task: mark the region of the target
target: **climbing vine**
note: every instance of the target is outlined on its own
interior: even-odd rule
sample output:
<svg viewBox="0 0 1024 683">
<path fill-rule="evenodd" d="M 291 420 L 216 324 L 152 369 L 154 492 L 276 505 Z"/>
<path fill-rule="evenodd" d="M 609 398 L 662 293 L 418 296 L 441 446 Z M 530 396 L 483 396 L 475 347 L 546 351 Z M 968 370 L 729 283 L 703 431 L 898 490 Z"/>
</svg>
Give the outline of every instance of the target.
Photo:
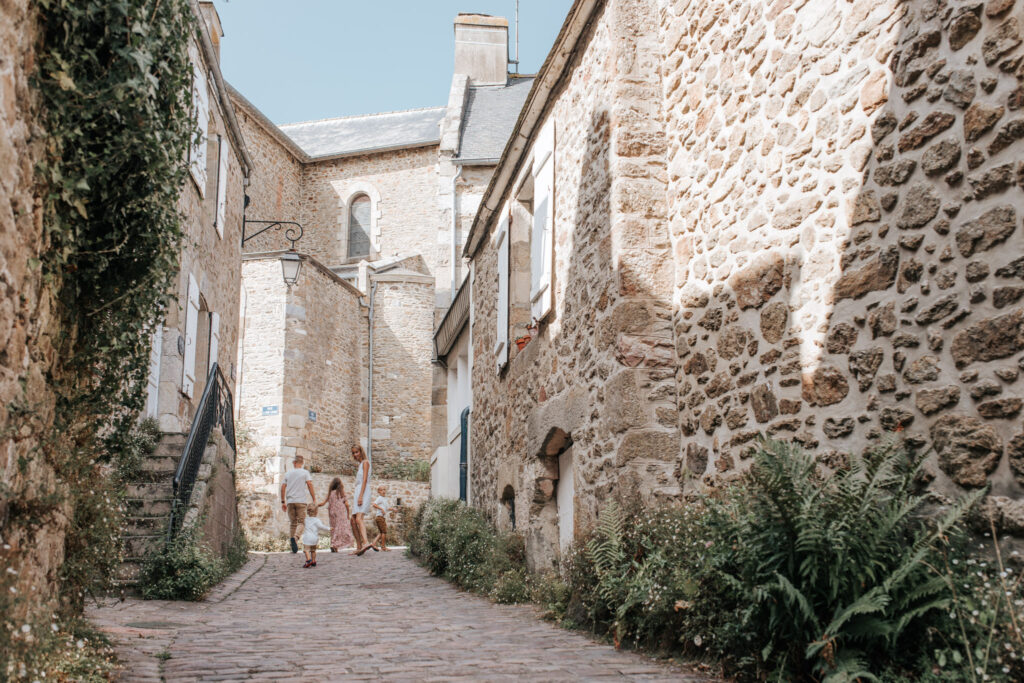
<svg viewBox="0 0 1024 683">
<path fill-rule="evenodd" d="M 187 0 L 36 0 L 40 34 L 33 85 L 39 96 L 41 127 L 47 150 L 37 176 L 43 219 L 43 247 L 29 265 L 40 273 L 53 301 L 58 333 L 50 341 L 55 359 L 46 382 L 57 392 L 52 432 L 38 434 L 42 447 L 31 456 L 45 459 L 56 474 L 55 482 L 28 506 L 11 506 L 4 524 L 36 530 L 67 531 L 59 589 L 65 616 L 80 612 L 85 595 L 107 585 L 119 558 L 120 521 L 117 472 L 121 455 L 133 452 L 133 432 L 143 403 L 152 330 L 165 313 L 177 269 L 183 231 L 178 199 L 187 173 L 187 147 L 197 131 L 191 115 L 191 66 L 187 48 L 196 23 Z M 28 633 L 29 623 L 14 630 L 6 623 L 0 634 L 0 649 L 15 645 L 10 637 Z M 38 412 L 26 391 L 24 414 Z M 35 471 L 29 457 L 18 462 L 22 472 Z"/>
</svg>

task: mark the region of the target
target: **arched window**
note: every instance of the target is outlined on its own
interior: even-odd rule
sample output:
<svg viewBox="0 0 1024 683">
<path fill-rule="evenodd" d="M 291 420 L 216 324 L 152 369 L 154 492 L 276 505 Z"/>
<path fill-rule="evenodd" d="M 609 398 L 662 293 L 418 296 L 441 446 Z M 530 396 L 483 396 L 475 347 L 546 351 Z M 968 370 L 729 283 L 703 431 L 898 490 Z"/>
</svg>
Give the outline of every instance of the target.
<svg viewBox="0 0 1024 683">
<path fill-rule="evenodd" d="M 349 212 L 348 239 L 348 258 L 366 257 L 370 255 L 371 212 L 372 204 L 370 197 L 362 193 L 351 200 Z"/>
</svg>

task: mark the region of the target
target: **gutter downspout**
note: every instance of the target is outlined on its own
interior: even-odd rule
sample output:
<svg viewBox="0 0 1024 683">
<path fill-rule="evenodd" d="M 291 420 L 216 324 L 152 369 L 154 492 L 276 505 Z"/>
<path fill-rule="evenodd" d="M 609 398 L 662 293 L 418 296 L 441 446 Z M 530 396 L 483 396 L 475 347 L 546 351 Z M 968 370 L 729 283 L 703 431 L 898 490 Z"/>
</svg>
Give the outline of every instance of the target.
<svg viewBox="0 0 1024 683">
<path fill-rule="evenodd" d="M 373 347 L 374 337 L 373 333 L 374 327 L 374 301 L 378 282 L 372 282 L 369 303 L 368 326 L 368 415 L 367 449 L 366 450 L 367 460 L 372 472 L 372 446 L 373 402 Z"/>
<path fill-rule="evenodd" d="M 457 291 L 456 285 L 457 279 L 456 270 L 457 252 L 458 230 L 458 204 L 456 188 L 457 182 L 463 171 L 463 167 L 458 164 L 456 173 L 453 175 L 451 183 L 452 201 L 452 223 L 451 248 L 450 259 L 451 275 L 450 302 L 454 302 Z"/>
</svg>

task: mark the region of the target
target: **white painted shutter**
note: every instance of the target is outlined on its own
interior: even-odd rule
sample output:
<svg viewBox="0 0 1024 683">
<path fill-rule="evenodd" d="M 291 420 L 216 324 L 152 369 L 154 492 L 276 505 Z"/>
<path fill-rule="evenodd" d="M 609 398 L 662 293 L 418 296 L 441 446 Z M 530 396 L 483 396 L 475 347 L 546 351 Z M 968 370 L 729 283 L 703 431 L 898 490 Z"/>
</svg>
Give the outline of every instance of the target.
<svg viewBox="0 0 1024 683">
<path fill-rule="evenodd" d="M 533 167 L 534 185 L 534 220 L 531 238 L 531 317 L 539 321 L 551 310 L 553 299 L 552 269 L 553 265 L 554 181 L 554 126 L 552 121 L 548 121 L 542 129 L 535 142 Z"/>
<path fill-rule="evenodd" d="M 193 112 L 201 135 L 197 143 L 194 139 L 190 154 L 190 172 L 197 185 L 201 197 L 205 197 L 207 177 L 207 145 L 209 112 L 207 83 L 205 75 L 200 67 L 198 59 L 196 57 L 193 62 Z"/>
<path fill-rule="evenodd" d="M 147 385 L 147 398 L 145 412 L 146 417 L 158 417 L 159 381 L 163 334 L 163 324 L 158 324 L 153 331 Z"/>
<path fill-rule="evenodd" d="M 192 399 L 195 380 L 196 340 L 199 310 L 199 286 L 193 275 L 189 274 L 188 290 L 185 314 L 185 346 L 182 383 L 182 393 Z"/>
<path fill-rule="evenodd" d="M 215 312 L 211 312 L 210 329 L 209 358 L 208 367 L 206 371 L 208 375 L 213 365 L 218 359 L 218 353 L 220 333 L 219 331 L 220 315 Z"/>
<path fill-rule="evenodd" d="M 217 193 L 217 210 L 215 218 L 215 227 L 220 238 L 224 237 L 224 226 L 226 211 L 226 189 L 228 174 L 229 147 L 226 139 L 223 135 L 219 135 L 218 156 Z"/>
<path fill-rule="evenodd" d="M 494 349 L 496 357 L 497 368 L 499 372 L 507 363 L 509 355 L 509 252 L 510 246 L 508 213 L 503 211 L 503 215 L 499 223 L 496 244 L 498 260 L 498 288 L 496 322 L 496 340 Z"/>
</svg>

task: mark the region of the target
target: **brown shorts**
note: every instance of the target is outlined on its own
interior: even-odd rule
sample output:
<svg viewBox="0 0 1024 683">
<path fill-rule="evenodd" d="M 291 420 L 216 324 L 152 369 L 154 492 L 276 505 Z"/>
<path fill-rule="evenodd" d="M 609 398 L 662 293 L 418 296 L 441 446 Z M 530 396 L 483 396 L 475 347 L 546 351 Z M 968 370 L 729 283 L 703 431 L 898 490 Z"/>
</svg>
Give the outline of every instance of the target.
<svg viewBox="0 0 1024 683">
<path fill-rule="evenodd" d="M 378 529 L 381 534 L 387 534 L 387 525 L 386 520 L 383 515 L 375 517 L 375 522 Z"/>
</svg>

